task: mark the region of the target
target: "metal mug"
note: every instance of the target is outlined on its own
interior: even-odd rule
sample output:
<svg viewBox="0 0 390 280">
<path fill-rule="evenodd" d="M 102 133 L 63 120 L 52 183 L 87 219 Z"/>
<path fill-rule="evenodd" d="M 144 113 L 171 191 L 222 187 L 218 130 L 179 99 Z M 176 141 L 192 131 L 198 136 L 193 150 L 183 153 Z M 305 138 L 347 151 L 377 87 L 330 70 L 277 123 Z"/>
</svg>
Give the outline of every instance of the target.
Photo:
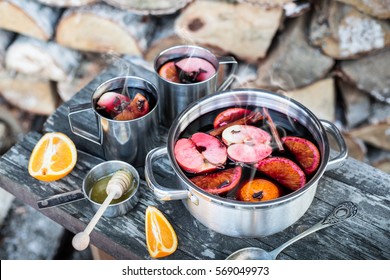
<svg viewBox="0 0 390 280">
<path fill-rule="evenodd" d="M 73 106 L 70 107 L 68 117 L 71 130 L 75 134 L 102 147 L 104 160 L 119 160 L 127 162 L 137 167 L 144 165 L 146 155 L 150 150 L 157 146 L 159 142 L 158 125 L 158 110 L 159 102 L 157 90 L 153 84 L 144 79 L 133 76 L 115 77 L 98 86 L 91 96 L 91 101 L 87 103 Z M 142 90 L 149 102 L 150 110 L 146 115 L 136 119 L 125 121 L 114 120 L 101 115 L 96 109 L 96 104 L 101 95 L 106 92 L 123 88 L 133 88 Z M 83 120 L 77 124 L 76 116 L 87 111 L 93 111 L 97 125 L 97 133 L 93 133 L 89 123 L 87 128 L 82 127 Z"/>
<path fill-rule="evenodd" d="M 237 70 L 237 62 L 232 56 L 218 57 L 208 50 L 199 46 L 185 45 L 179 45 L 167 49 L 161 52 L 154 60 L 154 69 L 156 73 L 158 82 L 158 90 L 160 97 L 160 115 L 161 123 L 166 126 L 169 127 L 178 114 L 179 114 L 191 103 L 205 96 L 215 92 L 225 90 L 232 82 Z M 190 56 L 203 58 L 212 64 L 216 70 L 215 74 L 207 80 L 200 82 L 187 84 L 171 82 L 160 76 L 158 72 L 161 66 L 167 62 L 180 58 L 191 57 Z M 218 82 L 219 70 L 220 65 L 224 65 L 227 64 L 231 64 L 232 66 L 230 72 L 225 78 L 221 85 L 217 86 Z"/>
</svg>

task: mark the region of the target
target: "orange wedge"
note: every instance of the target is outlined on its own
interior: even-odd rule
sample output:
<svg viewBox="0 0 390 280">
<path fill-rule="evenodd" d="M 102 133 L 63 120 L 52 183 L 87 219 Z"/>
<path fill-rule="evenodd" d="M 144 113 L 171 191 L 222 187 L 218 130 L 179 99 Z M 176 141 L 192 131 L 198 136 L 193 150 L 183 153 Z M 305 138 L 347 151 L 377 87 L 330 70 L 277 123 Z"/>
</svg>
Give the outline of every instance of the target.
<svg viewBox="0 0 390 280">
<path fill-rule="evenodd" d="M 62 133 L 56 132 L 46 134 L 38 141 L 33 150 L 29 160 L 28 171 L 31 176 L 42 181 L 52 181 L 60 179 L 64 177 L 71 172 L 75 165 L 77 160 L 77 151 L 75 145 L 69 137 Z"/>
<path fill-rule="evenodd" d="M 159 69 L 159 75 L 169 81 L 177 83 L 180 83 L 179 74 L 177 71 L 175 64 L 175 62 L 171 61 L 166 63 Z"/>
<path fill-rule="evenodd" d="M 161 211 L 156 208 L 152 206 L 148 206 L 146 210 L 145 224 L 146 242 L 147 248 L 149 253 L 152 258 L 161 258 L 170 255 L 176 251 L 178 244 L 177 237 L 175 232 L 172 226 Z"/>
</svg>

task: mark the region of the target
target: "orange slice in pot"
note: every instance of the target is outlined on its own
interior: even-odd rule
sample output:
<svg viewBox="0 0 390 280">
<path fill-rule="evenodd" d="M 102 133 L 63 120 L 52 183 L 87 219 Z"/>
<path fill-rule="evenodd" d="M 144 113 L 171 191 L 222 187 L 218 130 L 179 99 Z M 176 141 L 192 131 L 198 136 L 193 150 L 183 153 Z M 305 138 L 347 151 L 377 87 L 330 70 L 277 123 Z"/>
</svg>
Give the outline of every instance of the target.
<svg viewBox="0 0 390 280">
<path fill-rule="evenodd" d="M 169 81 L 177 83 L 180 83 L 179 74 L 176 68 L 175 62 L 171 61 L 166 63 L 158 70 L 159 75 Z"/>
<path fill-rule="evenodd" d="M 244 184 L 239 190 L 237 194 L 237 199 L 242 201 L 253 202 L 257 202 L 270 200 L 275 199 L 282 196 L 282 191 L 279 187 L 269 180 L 263 179 L 258 178 L 258 179 L 251 180 Z"/>
<path fill-rule="evenodd" d="M 152 258 L 160 258 L 168 256 L 172 254 L 176 251 L 178 244 L 177 236 L 172 226 L 162 212 L 155 207 L 149 205 L 146 210 L 145 219 L 145 229 L 147 250 Z"/>
<path fill-rule="evenodd" d="M 281 139 L 289 151 L 293 154 L 295 158 L 303 169 L 306 174 L 309 175 L 313 174 L 318 168 L 320 164 L 320 154 L 318 149 L 313 143 L 306 139 L 298 137 L 288 136 Z"/>
<path fill-rule="evenodd" d="M 62 133 L 56 132 L 47 133 L 38 141 L 33 150 L 30 157 L 28 167 L 28 171 L 31 176 L 42 181 L 52 181 L 60 179 L 69 174 L 73 169 L 77 160 L 77 151 L 74 143 L 69 137 Z"/>
</svg>

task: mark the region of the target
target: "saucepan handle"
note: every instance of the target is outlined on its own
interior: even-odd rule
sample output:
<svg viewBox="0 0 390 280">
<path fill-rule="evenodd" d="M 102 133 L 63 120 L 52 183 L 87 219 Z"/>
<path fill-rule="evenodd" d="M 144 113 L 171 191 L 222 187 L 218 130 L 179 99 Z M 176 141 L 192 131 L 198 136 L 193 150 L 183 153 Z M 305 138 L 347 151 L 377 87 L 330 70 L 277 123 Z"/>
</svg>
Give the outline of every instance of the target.
<svg viewBox="0 0 390 280">
<path fill-rule="evenodd" d="M 51 196 L 37 201 L 38 208 L 41 209 L 62 205 L 75 201 L 83 199 L 85 199 L 85 197 L 83 193 L 80 189 L 76 189 L 78 190 L 71 191 L 64 193 Z"/>
<path fill-rule="evenodd" d="M 218 87 L 218 91 L 222 91 L 228 88 L 229 86 L 233 81 L 235 77 L 238 67 L 238 63 L 233 56 L 225 56 L 223 57 L 219 57 L 218 60 L 220 65 L 231 64 L 231 67 L 229 75 L 228 75 L 223 83 Z"/>
<path fill-rule="evenodd" d="M 338 155 L 330 159 L 327 165 L 326 170 L 330 170 L 339 167 L 342 163 L 347 158 L 348 154 L 348 149 L 345 141 L 338 128 L 332 123 L 326 120 L 320 120 L 328 135 L 332 136 L 336 142 L 339 148 Z"/>
<path fill-rule="evenodd" d="M 167 147 L 159 147 L 150 151 L 147 155 L 145 161 L 145 178 L 148 186 L 154 193 L 156 197 L 160 200 L 166 201 L 173 200 L 178 200 L 187 199 L 191 197 L 190 191 L 186 190 L 176 190 L 165 187 L 159 184 L 155 178 L 153 172 L 153 163 L 159 158 L 167 154 Z"/>
<path fill-rule="evenodd" d="M 76 115 L 80 114 L 85 113 L 92 110 L 90 103 L 83 103 L 85 104 L 80 104 L 74 105 L 69 107 L 68 119 L 71 130 L 74 134 L 79 136 L 98 145 L 102 145 L 101 138 L 101 126 L 96 122 L 98 129 L 98 135 L 95 135 L 77 126 L 73 119 Z"/>
</svg>

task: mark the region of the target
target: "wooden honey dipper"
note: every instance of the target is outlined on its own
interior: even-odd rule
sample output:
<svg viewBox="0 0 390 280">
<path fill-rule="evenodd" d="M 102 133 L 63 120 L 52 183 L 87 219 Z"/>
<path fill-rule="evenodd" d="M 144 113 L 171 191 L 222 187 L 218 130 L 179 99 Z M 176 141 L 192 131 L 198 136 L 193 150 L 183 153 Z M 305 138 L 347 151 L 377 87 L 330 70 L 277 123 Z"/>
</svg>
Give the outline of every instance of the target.
<svg viewBox="0 0 390 280">
<path fill-rule="evenodd" d="M 119 199 L 122 195 L 128 191 L 131 185 L 133 175 L 129 172 L 124 170 L 120 170 L 115 173 L 109 181 L 106 188 L 106 192 L 108 196 L 106 198 L 83 232 L 79 232 L 73 237 L 72 244 L 75 249 L 81 251 L 87 248 L 89 244 L 90 240 L 89 236 L 95 226 L 109 205 L 113 199 Z"/>
</svg>

